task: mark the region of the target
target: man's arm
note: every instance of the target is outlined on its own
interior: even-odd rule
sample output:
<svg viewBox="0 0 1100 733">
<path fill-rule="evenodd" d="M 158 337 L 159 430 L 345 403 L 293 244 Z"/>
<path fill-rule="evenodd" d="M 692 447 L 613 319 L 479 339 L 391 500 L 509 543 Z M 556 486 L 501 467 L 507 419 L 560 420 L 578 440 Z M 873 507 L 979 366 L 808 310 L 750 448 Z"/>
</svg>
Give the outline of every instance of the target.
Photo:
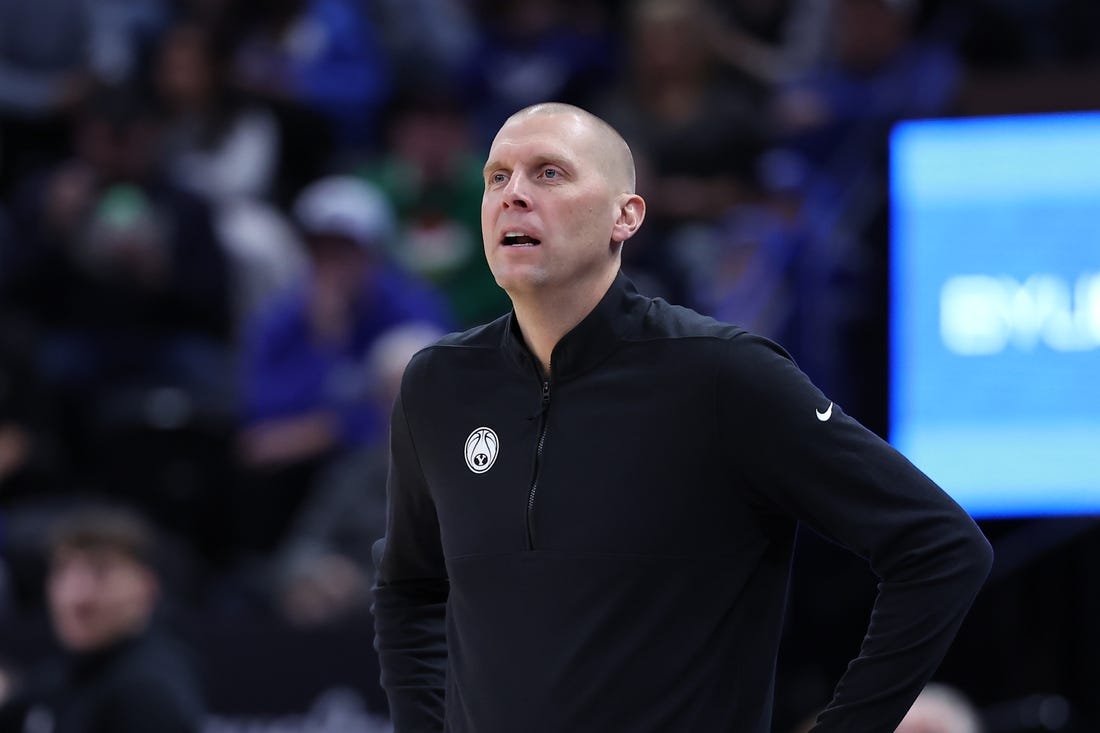
<svg viewBox="0 0 1100 733">
<path fill-rule="evenodd" d="M 831 702 L 820 715 L 813 733 L 893 731 L 940 663 L 992 565 L 992 551 L 984 536 L 966 513 L 936 485 L 895 450 L 831 403 L 776 345 L 746 333 L 731 341 L 722 401 L 732 445 L 740 448 L 732 459 L 743 474 L 762 512 L 794 517 L 867 559 L 881 583 L 861 652 L 841 678 Z"/>
<path fill-rule="evenodd" d="M 390 469 L 387 484 L 388 505 L 387 532 L 379 563 L 377 584 L 374 589 L 375 642 L 381 670 L 381 683 L 388 697 L 391 716 L 396 733 L 422 733 L 443 731 L 444 692 L 447 651 L 445 628 L 445 610 L 449 589 L 435 508 L 422 471 L 406 418 L 403 397 L 396 399 L 392 420 Z"/>
</svg>

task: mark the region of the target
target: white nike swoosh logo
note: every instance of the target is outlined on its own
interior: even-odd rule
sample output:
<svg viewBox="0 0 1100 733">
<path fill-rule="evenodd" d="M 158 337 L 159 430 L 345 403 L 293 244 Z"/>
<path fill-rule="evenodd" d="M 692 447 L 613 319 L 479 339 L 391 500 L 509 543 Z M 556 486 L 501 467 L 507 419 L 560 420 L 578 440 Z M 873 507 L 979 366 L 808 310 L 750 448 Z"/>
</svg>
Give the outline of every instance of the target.
<svg viewBox="0 0 1100 733">
<path fill-rule="evenodd" d="M 833 404 L 834 403 L 830 402 L 829 406 L 824 412 L 816 410 L 815 411 L 817 417 L 821 422 L 828 421 L 831 417 L 833 408 Z"/>
</svg>

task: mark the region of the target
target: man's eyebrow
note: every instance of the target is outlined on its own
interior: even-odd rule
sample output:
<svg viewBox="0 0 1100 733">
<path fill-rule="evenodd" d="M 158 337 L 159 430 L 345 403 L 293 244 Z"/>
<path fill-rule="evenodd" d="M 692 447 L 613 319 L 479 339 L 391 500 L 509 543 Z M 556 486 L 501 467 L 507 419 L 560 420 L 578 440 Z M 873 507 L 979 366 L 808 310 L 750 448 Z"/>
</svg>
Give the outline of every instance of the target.
<svg viewBox="0 0 1100 733">
<path fill-rule="evenodd" d="M 483 168 L 482 174 L 483 178 L 488 175 L 490 171 L 498 169 L 502 167 L 502 164 L 495 160 L 489 160 Z"/>
<path fill-rule="evenodd" d="M 532 159 L 535 167 L 541 167 L 545 165 L 553 165 L 571 171 L 574 167 L 566 157 L 553 154 L 542 154 L 536 156 Z M 491 160 L 483 166 L 482 177 L 487 176 L 490 172 L 500 169 L 507 169 L 507 166 L 496 160 Z"/>
<path fill-rule="evenodd" d="M 535 159 L 537 166 L 541 167 L 545 165 L 553 165 L 568 170 L 572 170 L 573 166 L 567 158 L 562 156 L 558 156 L 553 154 L 539 155 Z"/>
</svg>

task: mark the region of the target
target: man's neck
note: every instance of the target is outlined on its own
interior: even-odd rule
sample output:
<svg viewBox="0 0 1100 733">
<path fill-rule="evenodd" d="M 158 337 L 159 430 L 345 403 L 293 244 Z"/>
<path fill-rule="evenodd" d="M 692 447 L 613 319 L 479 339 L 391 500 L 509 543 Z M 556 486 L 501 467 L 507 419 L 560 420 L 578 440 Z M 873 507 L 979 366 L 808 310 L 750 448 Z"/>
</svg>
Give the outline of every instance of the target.
<svg viewBox="0 0 1100 733">
<path fill-rule="evenodd" d="M 549 376 L 553 349 L 563 337 L 592 312 L 607 292 L 617 275 L 617 270 L 613 270 L 606 276 L 582 288 L 574 288 L 559 292 L 537 292 L 513 298 L 513 306 L 520 329 L 527 347 L 538 361 L 544 376 Z"/>
</svg>

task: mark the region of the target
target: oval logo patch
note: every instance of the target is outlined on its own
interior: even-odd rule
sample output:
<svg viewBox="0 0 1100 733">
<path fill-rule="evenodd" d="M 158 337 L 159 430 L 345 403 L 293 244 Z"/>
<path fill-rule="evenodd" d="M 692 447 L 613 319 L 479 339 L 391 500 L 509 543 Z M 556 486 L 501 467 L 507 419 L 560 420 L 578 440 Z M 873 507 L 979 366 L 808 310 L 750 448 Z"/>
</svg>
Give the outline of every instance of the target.
<svg viewBox="0 0 1100 733">
<path fill-rule="evenodd" d="M 479 427 L 470 434 L 465 443 L 465 456 L 466 464 L 472 472 L 479 474 L 484 473 L 490 469 L 494 463 L 499 451 L 499 443 L 497 435 L 490 427 Z"/>
</svg>

